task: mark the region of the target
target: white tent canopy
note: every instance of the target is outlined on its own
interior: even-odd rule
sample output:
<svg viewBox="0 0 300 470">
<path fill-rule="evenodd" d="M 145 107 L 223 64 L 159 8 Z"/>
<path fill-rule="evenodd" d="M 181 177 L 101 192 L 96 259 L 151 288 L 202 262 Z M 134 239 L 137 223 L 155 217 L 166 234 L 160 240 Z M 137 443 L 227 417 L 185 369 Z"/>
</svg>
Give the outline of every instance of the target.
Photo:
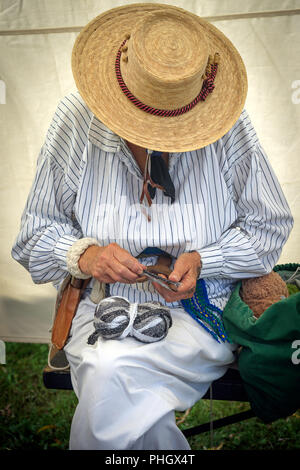
<svg viewBox="0 0 300 470">
<path fill-rule="evenodd" d="M 7 341 L 38 342 L 49 342 L 55 291 L 51 285 L 34 285 L 29 274 L 10 257 L 11 247 L 19 229 L 21 215 L 35 172 L 37 156 L 59 100 L 66 94 L 75 90 L 70 64 L 71 52 L 76 37 L 82 26 L 106 9 L 135 2 L 131 1 L 67 0 L 0 0 L 0 43 L 1 53 L 0 72 L 1 200 L 0 297 L 0 339 Z M 209 20 L 230 38 L 244 59 L 248 74 L 249 88 L 246 106 L 259 137 L 283 188 L 295 219 L 294 229 L 283 251 L 279 263 L 299 262 L 300 254 L 300 174 L 299 170 L 300 160 L 300 0 L 253 0 L 249 3 L 236 0 L 180 0 L 152 2 L 170 4 L 181 7 Z"/>
</svg>

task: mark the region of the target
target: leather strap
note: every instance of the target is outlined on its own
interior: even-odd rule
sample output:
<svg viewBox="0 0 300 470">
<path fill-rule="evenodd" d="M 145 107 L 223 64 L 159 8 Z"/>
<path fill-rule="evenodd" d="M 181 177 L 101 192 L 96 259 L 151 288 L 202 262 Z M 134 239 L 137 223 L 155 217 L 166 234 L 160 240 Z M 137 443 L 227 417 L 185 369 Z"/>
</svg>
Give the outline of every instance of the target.
<svg viewBox="0 0 300 470">
<path fill-rule="evenodd" d="M 59 350 L 63 348 L 68 338 L 73 318 L 75 314 L 83 291 L 86 287 L 90 279 L 85 280 L 79 279 L 72 277 L 69 281 L 64 290 L 62 294 L 60 302 L 58 307 L 53 326 L 52 331 L 51 341 L 55 346 Z"/>
</svg>

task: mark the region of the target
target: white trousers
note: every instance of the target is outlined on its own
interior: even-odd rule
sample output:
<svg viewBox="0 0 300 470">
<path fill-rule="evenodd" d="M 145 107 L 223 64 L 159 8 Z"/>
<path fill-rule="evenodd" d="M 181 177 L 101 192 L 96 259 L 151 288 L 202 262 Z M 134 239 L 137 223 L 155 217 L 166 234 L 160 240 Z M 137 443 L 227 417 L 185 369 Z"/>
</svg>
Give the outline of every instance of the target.
<svg viewBox="0 0 300 470">
<path fill-rule="evenodd" d="M 175 410 L 183 411 L 190 407 L 204 395 L 212 382 L 222 376 L 233 361 L 235 345 L 219 343 L 207 332 L 182 308 L 176 308 L 171 311 L 173 323 L 165 339 L 154 343 L 143 343 L 129 336 L 121 340 L 104 340 L 100 337 L 94 346 L 86 344 L 88 337 L 94 330 L 93 324 L 95 305 L 86 297 L 80 304 L 72 324 L 70 339 L 64 349 L 70 364 L 72 383 L 78 399 L 78 403 L 72 422 L 70 438 L 70 450 L 187 450 L 191 448 L 175 421 Z"/>
</svg>

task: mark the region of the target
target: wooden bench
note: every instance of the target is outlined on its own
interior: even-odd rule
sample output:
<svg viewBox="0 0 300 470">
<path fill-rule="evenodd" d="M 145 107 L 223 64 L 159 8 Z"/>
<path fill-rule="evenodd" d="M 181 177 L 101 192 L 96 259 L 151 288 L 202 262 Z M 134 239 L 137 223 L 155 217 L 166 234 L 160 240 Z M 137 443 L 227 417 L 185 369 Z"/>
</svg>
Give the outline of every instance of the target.
<svg viewBox="0 0 300 470">
<path fill-rule="evenodd" d="M 236 368 L 229 368 L 225 375 L 219 379 L 213 382 L 211 387 L 202 399 L 208 399 L 229 401 L 248 402 L 248 398 L 241 378 L 239 372 Z M 188 437 L 209 431 L 211 428 L 215 429 L 247 419 L 256 416 L 251 409 L 249 410 L 234 414 L 224 418 L 219 419 L 190 428 L 182 431 L 186 437 Z M 47 366 L 43 372 L 43 381 L 46 388 L 50 389 L 71 390 L 73 389 L 69 369 L 65 370 L 54 370 Z"/>
</svg>

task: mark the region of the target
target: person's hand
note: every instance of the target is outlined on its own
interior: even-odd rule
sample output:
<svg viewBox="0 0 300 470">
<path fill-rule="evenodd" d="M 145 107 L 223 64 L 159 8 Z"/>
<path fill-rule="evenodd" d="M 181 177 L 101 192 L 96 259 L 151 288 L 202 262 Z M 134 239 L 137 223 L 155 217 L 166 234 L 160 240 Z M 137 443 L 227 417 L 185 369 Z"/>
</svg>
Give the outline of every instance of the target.
<svg viewBox="0 0 300 470">
<path fill-rule="evenodd" d="M 101 282 L 108 283 L 113 283 L 117 282 L 126 283 L 134 283 L 146 267 L 143 265 L 127 251 L 114 242 L 105 247 L 101 247 L 94 245 L 90 246 L 80 257 L 78 264 L 80 270 L 84 273 L 96 279 Z"/>
<path fill-rule="evenodd" d="M 181 282 L 181 286 L 177 290 L 172 292 L 158 284 L 154 280 L 153 284 L 158 293 L 164 298 L 166 302 L 173 302 L 178 301 L 192 297 L 194 293 L 196 286 L 196 282 L 200 273 L 201 267 L 201 258 L 198 252 L 190 252 L 188 253 L 184 253 L 179 256 L 175 263 L 174 268 L 168 279 L 174 281 Z"/>
</svg>

